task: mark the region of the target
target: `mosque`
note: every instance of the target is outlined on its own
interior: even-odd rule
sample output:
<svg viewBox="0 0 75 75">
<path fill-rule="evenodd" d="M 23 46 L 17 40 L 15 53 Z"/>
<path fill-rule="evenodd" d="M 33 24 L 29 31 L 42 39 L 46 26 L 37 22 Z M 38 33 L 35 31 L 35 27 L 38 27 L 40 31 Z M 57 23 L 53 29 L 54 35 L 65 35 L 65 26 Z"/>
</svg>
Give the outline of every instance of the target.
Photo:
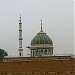
<svg viewBox="0 0 75 75">
<path fill-rule="evenodd" d="M 38 59 L 38 57 L 43 58 L 41 57 L 45 57 L 49 58 L 47 57 L 54 59 L 55 58 L 56 60 L 56 56 L 58 58 L 62 58 L 62 59 L 66 58 L 67 59 L 73 57 L 69 55 L 65 55 L 61 56 L 63 55 L 57 56 L 53 55 L 53 51 L 54 47 L 53 46 L 53 42 L 51 38 L 47 35 L 48 34 L 44 32 L 43 29 L 42 24 L 42 20 L 40 20 L 41 24 L 40 30 L 36 35 L 31 41 L 30 46 L 27 47 L 27 49 L 30 53 L 29 52 L 30 58 L 35 57 Z M 19 50 L 19 57 L 18 55 L 17 59 L 19 58 L 23 59 L 21 58 L 25 58 L 25 59 L 27 58 L 23 56 L 24 54 L 23 55 L 22 41 L 23 41 L 22 34 L 22 27 L 21 16 L 20 14 L 19 25 L 19 47 L 18 52 Z M 12 57 L 7 58 L 9 57 L 5 58 L 4 60 L 8 60 L 8 58 L 11 62 L 10 58 L 17 60 L 15 58 L 17 57 L 14 58 Z"/>
<path fill-rule="evenodd" d="M 42 26 L 42 20 L 40 20 L 41 22 L 41 29 L 39 33 L 37 33 L 37 34 L 32 40 L 30 46 L 26 47 L 29 48 L 31 57 L 34 56 L 40 56 L 53 55 L 53 43 L 50 37 L 43 31 Z M 18 48 L 19 52 L 19 56 L 23 56 L 22 42 L 22 28 L 21 17 L 20 15 L 19 26 L 19 50 Z"/>
<path fill-rule="evenodd" d="M 31 46 L 29 47 L 31 51 L 31 56 L 42 56 L 49 55 L 53 55 L 53 43 L 50 37 L 43 31 L 42 26 L 42 19 L 41 22 L 41 29 L 39 33 L 37 33 L 37 35 L 33 38 L 31 42 Z"/>
<path fill-rule="evenodd" d="M 37 33 L 35 37 L 31 40 L 30 46 L 29 46 L 26 48 L 30 51 L 29 55 L 30 53 L 30 57 L 24 57 L 23 55 L 22 40 L 23 40 L 22 35 L 22 26 L 21 17 L 20 15 L 19 26 L 19 47 L 18 52 L 19 50 L 19 56 L 17 57 L 5 57 L 3 62 L 0 62 L 0 75 L 75 75 L 75 58 L 71 55 L 53 55 L 53 50 L 54 48 L 52 39 L 47 35 L 48 34 L 44 32 L 42 26 L 42 19 L 41 22 L 41 27 L 40 32 Z"/>
</svg>

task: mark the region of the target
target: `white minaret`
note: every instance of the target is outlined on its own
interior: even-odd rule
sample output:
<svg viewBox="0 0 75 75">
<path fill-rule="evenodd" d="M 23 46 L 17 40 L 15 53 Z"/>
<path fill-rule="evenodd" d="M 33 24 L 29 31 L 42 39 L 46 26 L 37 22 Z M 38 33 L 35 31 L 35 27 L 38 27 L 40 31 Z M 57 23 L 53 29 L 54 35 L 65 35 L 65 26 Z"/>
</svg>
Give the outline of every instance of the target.
<svg viewBox="0 0 75 75">
<path fill-rule="evenodd" d="M 22 25 L 21 20 L 21 16 L 20 14 L 19 25 L 19 50 L 18 48 L 19 52 L 19 56 L 22 57 L 23 55 L 22 42 L 23 38 L 22 37 Z"/>
</svg>

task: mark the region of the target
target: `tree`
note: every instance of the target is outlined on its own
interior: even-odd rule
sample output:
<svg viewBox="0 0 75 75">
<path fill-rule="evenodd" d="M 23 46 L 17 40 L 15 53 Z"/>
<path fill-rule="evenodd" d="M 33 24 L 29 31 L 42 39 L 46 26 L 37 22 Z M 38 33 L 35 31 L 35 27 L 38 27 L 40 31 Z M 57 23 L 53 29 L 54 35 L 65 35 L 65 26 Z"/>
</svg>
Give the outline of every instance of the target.
<svg viewBox="0 0 75 75">
<path fill-rule="evenodd" d="M 5 50 L 1 49 L 0 50 L 0 61 L 3 61 L 4 56 L 8 56 L 7 52 Z"/>
</svg>

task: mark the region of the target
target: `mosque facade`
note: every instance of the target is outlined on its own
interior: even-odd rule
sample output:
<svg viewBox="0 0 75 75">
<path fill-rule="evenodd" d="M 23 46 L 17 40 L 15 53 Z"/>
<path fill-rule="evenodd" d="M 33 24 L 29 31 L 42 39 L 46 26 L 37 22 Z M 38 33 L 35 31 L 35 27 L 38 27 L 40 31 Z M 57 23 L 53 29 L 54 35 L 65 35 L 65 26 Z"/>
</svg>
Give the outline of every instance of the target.
<svg viewBox="0 0 75 75">
<path fill-rule="evenodd" d="M 52 39 L 43 31 L 42 23 L 42 19 L 41 22 L 41 27 L 40 32 L 37 33 L 35 37 L 31 40 L 30 46 L 26 47 L 30 50 L 30 57 L 24 57 L 23 55 L 22 40 L 23 40 L 22 37 L 22 28 L 21 17 L 20 15 L 19 26 L 19 47 L 18 52 L 19 50 L 19 56 L 17 57 L 5 57 L 3 62 L 0 62 L 0 75 L 75 75 L 75 58 L 71 57 L 73 56 L 67 55 L 65 55 L 61 56 L 63 55 L 57 56 L 53 55 L 53 50 L 54 48 Z"/>
<path fill-rule="evenodd" d="M 40 20 L 41 22 L 41 28 L 39 33 L 37 33 L 37 34 L 31 41 L 31 42 L 30 46 L 26 47 L 29 48 L 31 57 L 36 56 L 49 56 L 53 55 L 53 50 L 54 46 L 53 48 L 53 42 L 51 38 L 43 31 L 42 22 L 42 20 Z M 21 16 L 20 14 L 19 27 L 19 47 L 18 52 L 19 50 L 19 56 L 22 57 L 23 57 L 23 53 L 22 42 L 23 38 L 22 37 L 22 27 Z"/>
<path fill-rule="evenodd" d="M 53 55 L 53 50 L 54 46 L 53 48 L 53 43 L 50 37 L 43 31 L 42 26 L 42 19 L 41 22 L 41 29 L 39 33 L 37 33 L 37 34 L 31 41 L 30 47 L 27 48 L 30 48 L 31 52 L 31 56 L 48 56 Z"/>
</svg>

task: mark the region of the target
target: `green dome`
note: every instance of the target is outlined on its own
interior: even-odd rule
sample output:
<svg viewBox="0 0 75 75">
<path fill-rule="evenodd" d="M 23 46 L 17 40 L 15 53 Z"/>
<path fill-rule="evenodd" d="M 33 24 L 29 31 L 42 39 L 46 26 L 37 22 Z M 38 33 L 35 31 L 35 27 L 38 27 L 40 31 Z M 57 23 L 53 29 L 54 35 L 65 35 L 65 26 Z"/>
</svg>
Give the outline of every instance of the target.
<svg viewBox="0 0 75 75">
<path fill-rule="evenodd" d="M 42 31 L 41 31 L 38 33 L 37 34 L 33 39 L 32 38 L 31 45 L 42 44 L 49 44 L 53 45 L 53 43 L 51 39 L 47 34 Z"/>
</svg>

